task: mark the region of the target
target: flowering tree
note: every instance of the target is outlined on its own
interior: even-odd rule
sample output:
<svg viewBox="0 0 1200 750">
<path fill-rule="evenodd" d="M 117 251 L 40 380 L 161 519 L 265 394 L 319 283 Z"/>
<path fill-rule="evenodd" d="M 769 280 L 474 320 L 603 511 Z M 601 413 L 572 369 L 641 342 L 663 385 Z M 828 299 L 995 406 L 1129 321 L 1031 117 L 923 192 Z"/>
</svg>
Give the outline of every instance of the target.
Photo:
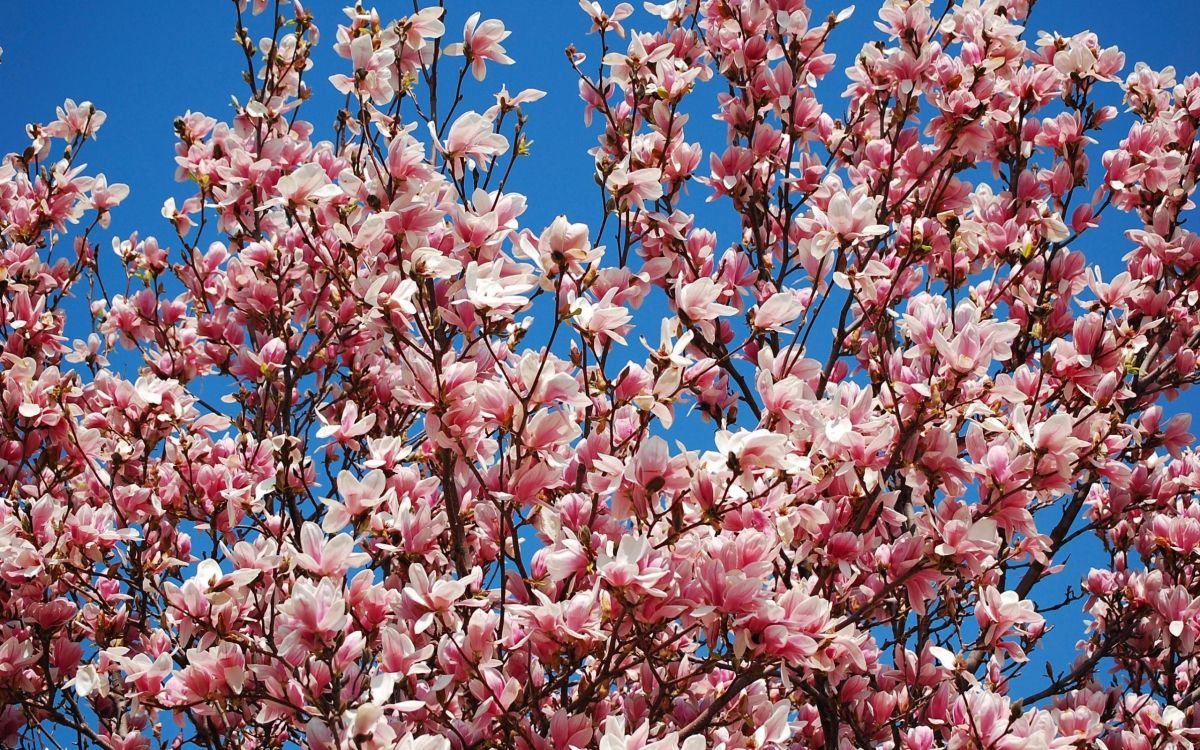
<svg viewBox="0 0 1200 750">
<path fill-rule="evenodd" d="M 1199 171 L 1200 78 L 1137 66 L 1121 81 L 1124 55 L 1088 34 L 1026 36 L 1031 0 L 886 1 L 872 41 L 853 59 L 843 100 L 816 94 L 836 62 L 823 46 L 849 12 L 824 17 L 800 0 L 672 0 L 641 12 L 584 1 L 598 55 L 567 50 L 592 128 L 599 201 L 590 225 L 560 217 L 543 229 L 520 226 L 526 199 L 505 187 L 529 147 L 524 128 L 541 92 L 503 90 L 469 110 L 495 66 L 509 64 L 502 23 L 428 7 L 393 21 L 356 6 L 337 29 L 334 48 L 350 65 L 326 81 L 346 97 L 327 140 L 301 117 L 319 33 L 308 10 L 241 1 L 234 26 L 248 82 L 231 123 L 190 112 L 176 121 L 178 175 L 192 195 L 164 206 L 171 236 L 114 239 L 120 273 L 100 238 L 128 188 L 76 166 L 104 113 L 70 101 L 0 165 L 0 699 L 0 741 L 9 746 L 422 749 L 977 748 L 1189 748 L 1200 739 L 1200 465 L 1185 416 L 1165 417 L 1162 403 L 1196 380 L 1200 327 L 1200 237 L 1183 227 Z M 1088 624 L 1074 652 L 1042 671 L 1027 655 L 1044 640 L 1056 609 Z M 1088 265 L 1092 229 L 1119 212 L 1132 222 L 1118 274 Z M 717 145 L 688 140 L 688 118 L 715 111 L 727 137 Z M 719 240 L 704 212 L 733 210 L 742 229 Z M 1094 132 L 1123 121 L 1119 147 L 1098 154 Z M 1062 563 L 1081 544 L 1094 567 L 1083 580 Z"/>
</svg>

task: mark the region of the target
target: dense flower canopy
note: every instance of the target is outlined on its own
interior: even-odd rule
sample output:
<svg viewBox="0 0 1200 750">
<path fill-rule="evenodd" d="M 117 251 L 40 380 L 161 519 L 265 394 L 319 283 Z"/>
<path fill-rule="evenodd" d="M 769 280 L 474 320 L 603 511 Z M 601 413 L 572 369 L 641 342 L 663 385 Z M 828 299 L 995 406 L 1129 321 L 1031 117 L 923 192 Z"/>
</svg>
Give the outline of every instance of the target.
<svg viewBox="0 0 1200 750">
<path fill-rule="evenodd" d="M 502 22 L 434 4 L 393 20 L 361 5 L 324 18 L 300 6 L 244 0 L 229 9 L 248 74 L 231 122 L 189 111 L 177 120 L 177 176 L 191 196 L 165 202 L 163 237 L 104 235 L 129 188 L 79 165 L 106 116 L 93 103 L 68 101 L 0 164 L 0 740 L 11 747 L 210 748 L 623 750 L 1191 748 L 1200 741 L 1200 468 L 1187 418 L 1163 407 L 1200 375 L 1200 237 L 1185 227 L 1200 168 L 1200 77 L 1135 65 L 1091 34 L 1032 36 L 1030 0 L 884 1 L 877 38 L 840 63 L 824 47 L 851 10 L 824 15 L 800 0 L 669 0 L 640 7 L 581 1 L 581 49 L 567 50 L 595 145 L 596 214 L 523 226 L 526 199 L 506 187 L 530 146 L 525 127 L 543 93 L 494 85 L 496 66 L 512 64 Z M 1030 658 L 1062 612 L 1088 624 L 1084 638 L 1043 673 Z M 1129 221 L 1119 269 L 1101 269 L 1088 239 L 1101 221 Z M 346 104 L 324 136 L 307 121 L 310 86 L 333 86 Z M 319 21 L 331 25 L 342 72 L 312 70 Z M 720 144 L 689 140 L 689 119 L 716 115 L 726 134 Z M 734 211 L 741 230 L 718 237 L 705 212 Z M 1092 551 L 1083 581 L 1063 563 L 1081 545 Z"/>
</svg>

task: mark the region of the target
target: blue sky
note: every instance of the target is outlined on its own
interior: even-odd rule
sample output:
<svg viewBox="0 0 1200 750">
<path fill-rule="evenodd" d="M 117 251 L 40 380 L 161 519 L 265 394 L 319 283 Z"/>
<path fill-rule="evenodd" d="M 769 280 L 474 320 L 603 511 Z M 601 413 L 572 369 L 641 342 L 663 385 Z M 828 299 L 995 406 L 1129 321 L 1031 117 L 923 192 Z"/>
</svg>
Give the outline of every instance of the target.
<svg viewBox="0 0 1200 750">
<path fill-rule="evenodd" d="M 91 170 L 132 186 L 131 197 L 115 212 L 108 236 L 123 237 L 135 230 L 168 240 L 174 234 L 159 212 L 165 198 L 186 196 L 188 187 L 174 182 L 174 118 L 188 110 L 228 119 L 231 92 L 244 99 L 241 71 L 244 64 L 232 42 L 233 17 L 231 2 L 8 3 L 0 29 L 3 62 L 0 66 L 0 150 L 21 149 L 25 144 L 25 123 L 49 121 L 63 99 L 90 100 L 109 114 L 99 140 L 86 146 L 85 159 Z M 573 0 L 449 0 L 448 38 L 458 40 L 464 18 L 476 9 L 503 20 L 514 33 L 505 43 L 517 66 L 490 69 L 488 80 L 468 91 L 476 108 L 483 109 L 502 82 L 513 92 L 529 86 L 547 90 L 548 97 L 527 107 L 533 155 L 520 163 L 509 188 L 529 196 L 525 225 L 537 232 L 558 214 L 594 224 L 599 218 L 588 148 L 595 144 L 596 131 L 583 129 L 575 76 L 563 52 L 571 42 L 591 54 L 588 69 L 596 62 L 588 20 Z M 1195 0 L 1152 0 L 1138 4 L 1122 0 L 1040 0 L 1031 27 L 1068 34 L 1090 28 L 1105 45 L 1119 45 L 1127 55 L 1127 68 L 1142 60 L 1157 68 L 1173 64 L 1181 74 L 1200 69 L 1200 46 L 1196 45 Z M 315 0 L 308 4 L 322 30 L 323 43 L 312 80 L 317 94 L 306 107 L 306 117 L 324 130 L 332 123 L 339 98 L 324 81 L 347 66 L 328 49 L 341 16 L 339 3 Z M 839 54 L 837 69 L 821 89 L 825 105 L 840 112 L 841 72 L 864 41 L 876 38 L 873 3 L 860 1 L 857 14 L 833 36 L 831 50 Z M 1121 233 L 1124 217 L 1107 216 L 1107 225 L 1081 245 L 1091 261 L 1111 270 L 1129 248 Z M 714 213 L 699 222 L 715 228 L 728 242 L 733 225 L 724 209 L 714 204 Z M 711 145 L 721 130 L 697 116 L 688 131 Z M 1077 623 L 1063 629 L 1057 642 L 1069 651 L 1080 631 Z M 1095 153 L 1114 146 L 1120 128 L 1112 128 Z M 627 26 L 651 25 L 654 19 L 639 11 Z M 1169 409 L 1195 409 L 1197 398 L 1188 396 Z M 817 1 L 811 3 L 821 14 L 844 5 Z M 407 3 L 379 3 L 384 16 Z M 646 333 L 657 341 L 657 319 Z"/>
</svg>

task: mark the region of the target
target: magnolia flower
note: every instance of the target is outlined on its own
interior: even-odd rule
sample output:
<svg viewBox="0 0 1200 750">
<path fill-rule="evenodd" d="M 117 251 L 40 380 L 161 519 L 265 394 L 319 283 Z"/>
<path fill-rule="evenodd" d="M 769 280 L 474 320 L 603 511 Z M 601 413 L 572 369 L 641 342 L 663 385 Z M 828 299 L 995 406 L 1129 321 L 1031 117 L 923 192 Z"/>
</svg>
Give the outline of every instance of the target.
<svg viewBox="0 0 1200 750">
<path fill-rule="evenodd" d="M 525 274 L 505 274 L 500 262 L 492 262 L 481 264 L 472 261 L 465 270 L 465 285 L 468 300 L 478 309 L 504 314 L 509 314 L 528 305 L 528 299 L 523 295 L 534 286 Z"/>
<path fill-rule="evenodd" d="M 99 367 L 107 367 L 109 363 L 107 358 L 101 353 L 102 345 L 100 337 L 93 333 L 88 336 L 86 342 L 77 339 L 72 342 L 72 351 L 66 355 L 65 359 L 69 362 L 94 364 Z"/>
<path fill-rule="evenodd" d="M 648 741 L 650 726 L 649 722 L 645 722 L 631 734 L 625 734 L 625 718 L 619 714 L 610 714 L 605 721 L 605 732 L 599 743 L 599 750 L 704 750 L 706 743 L 701 735 L 693 735 L 680 742 L 677 732 L 668 733 L 661 740 Z"/>
<path fill-rule="evenodd" d="M 130 189 L 128 185 L 117 183 L 109 185 L 104 174 L 99 174 L 91 184 L 91 201 L 93 208 L 101 212 L 107 212 L 120 203 L 129 195 Z"/>
<path fill-rule="evenodd" d="M 431 627 L 438 617 L 445 614 L 456 605 L 466 592 L 479 578 L 478 569 L 466 577 L 456 580 L 444 578 L 431 578 L 422 565 L 414 564 L 409 572 L 410 584 L 404 588 L 404 596 L 415 604 L 420 613 L 413 626 L 413 632 L 419 634 Z"/>
<path fill-rule="evenodd" d="M 609 75 L 616 84 L 624 88 L 628 88 L 634 76 L 639 73 L 643 74 L 658 63 L 667 59 L 674 49 L 672 42 L 663 42 L 654 47 L 653 51 L 647 51 L 642 36 L 634 33 L 630 39 L 627 53 L 609 52 L 601 61 L 610 68 Z"/>
<path fill-rule="evenodd" d="M 531 88 L 523 89 L 514 95 L 509 92 L 506 86 L 502 85 L 500 91 L 495 94 L 496 103 L 485 112 L 486 117 L 495 117 L 504 112 L 509 112 L 520 107 L 520 105 L 538 101 L 546 95 L 545 91 Z"/>
<path fill-rule="evenodd" d="M 275 188 L 279 197 L 264 202 L 263 207 L 277 206 L 296 207 L 304 205 L 310 205 L 342 195 L 341 189 L 331 182 L 323 167 L 315 163 L 308 163 L 281 178 L 276 184 Z"/>
<path fill-rule="evenodd" d="M 64 687 L 73 687 L 78 696 L 85 698 L 97 692 L 101 697 L 106 697 L 109 693 L 109 681 L 106 675 L 101 675 L 93 664 L 88 664 L 79 668 L 74 677 L 64 683 Z"/>
<path fill-rule="evenodd" d="M 283 652 L 298 655 L 301 659 L 318 645 L 331 642 L 335 636 L 343 632 L 350 620 L 342 592 L 342 583 L 324 576 L 316 585 L 309 578 L 300 578 L 294 586 L 289 597 L 278 609 L 280 616 L 278 624 L 281 638 L 280 647 Z"/>
<path fill-rule="evenodd" d="M 233 374 L 239 375 L 255 380 L 259 380 L 275 374 L 281 369 L 288 355 L 287 343 L 278 338 L 272 338 L 264 343 L 260 349 L 256 352 L 245 347 L 239 354 L 237 361 L 232 369 Z"/>
<path fill-rule="evenodd" d="M 983 633 L 982 638 L 988 644 L 994 646 L 1010 631 L 1021 625 L 1027 626 L 1029 631 L 1039 632 L 1044 621 L 1043 616 L 1037 612 L 1036 605 L 1028 600 L 1023 600 L 1016 591 L 1000 591 L 994 587 L 988 587 L 981 591 L 975 610 L 975 617 Z M 1003 644 L 1012 657 L 1019 661 L 1024 661 L 1025 655 L 1014 643 Z"/>
<path fill-rule="evenodd" d="M 590 241 L 590 233 L 587 225 L 580 223 L 570 223 L 565 216 L 560 215 L 547 227 L 537 239 L 536 244 L 526 241 L 519 247 L 525 254 L 537 263 L 539 268 L 551 278 L 565 270 L 575 277 L 583 274 L 585 267 L 600 260 L 603 254 L 603 247 L 593 247 Z"/>
<path fill-rule="evenodd" d="M 491 19 L 479 23 L 481 13 L 475 12 L 468 18 L 464 27 L 464 39 L 462 43 L 447 45 L 445 51 L 448 55 L 465 56 L 474 77 L 477 81 L 482 81 L 486 74 L 485 61 L 489 60 L 498 64 L 508 65 L 515 62 L 505 54 L 505 48 L 499 44 L 511 34 L 499 20 Z"/>
<path fill-rule="evenodd" d="M 316 438 L 321 439 L 333 436 L 336 441 L 341 443 L 354 441 L 358 437 L 369 433 L 375 424 L 376 414 L 369 414 L 360 419 L 357 405 L 352 401 L 347 403 L 338 422 L 329 422 L 322 413 L 318 412 L 318 417 L 324 425 L 316 432 Z"/>
<path fill-rule="evenodd" d="M 493 130 L 493 120 L 476 112 L 468 112 L 459 116 L 451 126 L 444 142 L 438 142 L 434 133 L 435 144 L 450 165 L 454 176 L 461 177 L 466 166 L 474 167 L 476 161 L 498 156 L 506 152 L 509 146 L 508 139 Z"/>
<path fill-rule="evenodd" d="M 615 554 L 610 541 L 597 559 L 596 564 L 599 577 L 615 588 L 631 588 L 657 596 L 665 596 L 666 592 L 656 586 L 669 576 L 669 571 L 648 561 L 652 551 L 648 538 L 630 534 L 622 537 Z"/>
<path fill-rule="evenodd" d="M 691 360 L 685 354 L 694 337 L 694 333 L 690 330 L 685 330 L 680 334 L 677 329 L 678 322 L 668 319 L 663 319 L 660 325 L 660 346 L 656 349 L 651 347 L 644 337 L 640 337 L 642 344 L 653 356 L 676 366 L 685 367 L 691 364 Z"/>
<path fill-rule="evenodd" d="M 621 37 L 625 38 L 625 30 L 620 22 L 633 14 L 633 7 L 628 3 L 623 2 L 616 5 L 611 13 L 604 11 L 599 3 L 594 0 L 579 0 L 580 7 L 587 13 L 592 20 L 592 25 L 588 32 L 613 30 Z"/>
<path fill-rule="evenodd" d="M 624 165 L 614 169 L 608 176 L 606 184 L 618 206 L 624 209 L 634 206 L 642 208 L 645 201 L 655 201 L 663 195 L 661 170 L 654 168 L 643 168 L 630 171 Z"/>
<path fill-rule="evenodd" d="M 351 568 L 366 562 L 371 558 L 366 553 L 353 553 L 354 539 L 343 533 L 329 538 L 316 524 L 307 521 L 301 531 L 302 552 L 296 557 L 296 565 L 309 572 L 321 576 L 342 576 Z"/>
<path fill-rule="evenodd" d="M 369 306 L 383 310 L 389 313 L 394 311 L 406 315 L 416 315 L 416 307 L 413 300 L 417 293 L 417 286 L 414 280 L 401 277 L 397 274 L 388 274 L 381 276 L 374 280 L 364 295 L 362 300 Z M 431 266 L 436 266 L 436 263 L 427 263 L 424 269 L 429 270 Z M 419 250 L 414 252 L 414 261 L 417 261 Z M 386 287 L 391 287 L 391 291 L 385 292 Z"/>
<path fill-rule="evenodd" d="M 1053 55 L 1053 63 L 1055 68 L 1064 75 L 1083 75 L 1089 72 L 1098 60 L 1097 54 L 1085 40 L 1077 38 L 1063 40 L 1062 48 Z"/>
<path fill-rule="evenodd" d="M 726 297 L 726 288 L 709 277 L 701 277 L 685 284 L 681 278 L 676 284 L 675 302 L 681 320 L 690 325 L 697 325 L 704 338 L 712 340 L 715 328 L 712 322 L 723 316 L 733 315 L 737 312 L 736 308 L 717 301 Z"/>
<path fill-rule="evenodd" d="M 412 15 L 399 20 L 397 24 L 401 30 L 403 43 L 408 47 L 415 50 L 419 50 L 424 47 L 426 39 L 436 39 L 442 37 L 445 31 L 445 27 L 441 19 L 445 9 L 440 7 L 429 7 L 421 9 Z"/>
<path fill-rule="evenodd" d="M 769 468 L 777 468 L 783 464 L 787 449 L 787 436 L 765 430 L 743 431 L 735 432 L 721 431 L 714 437 L 719 455 L 718 461 L 723 464 L 728 461 L 735 462 L 738 467 L 749 469 L 758 467 Z"/>
<path fill-rule="evenodd" d="M 583 297 L 575 299 L 569 303 L 573 318 L 580 330 L 598 337 L 601 341 L 610 340 L 622 344 L 626 343 L 623 335 L 632 316 L 626 308 L 613 303 L 617 290 L 615 288 L 609 290 L 602 299 L 594 303 Z"/>
<path fill-rule="evenodd" d="M 350 44 L 350 53 L 353 70 L 352 77 L 341 74 L 331 76 L 329 80 L 340 93 L 347 94 L 356 92 L 377 104 L 384 104 L 394 97 L 394 74 L 393 63 L 396 55 L 392 49 L 384 47 L 375 49 L 375 39 L 368 35 L 358 35 Z"/>
<path fill-rule="evenodd" d="M 368 512 L 395 497 L 394 491 L 387 487 L 385 473 L 376 469 L 366 473 L 361 480 L 355 477 L 351 472 L 343 470 L 337 475 L 337 488 L 340 501 L 331 499 L 325 501 L 329 509 L 322 523 L 322 528 L 329 533 L 335 533 L 345 527 L 353 518 Z"/>
<path fill-rule="evenodd" d="M 839 191 L 831 197 L 825 209 L 814 208 L 813 213 L 818 223 L 832 234 L 847 240 L 882 235 L 888 231 L 886 226 L 875 223 L 877 208 L 877 200 L 863 194 L 853 200 L 847 192 Z"/>
<path fill-rule="evenodd" d="M 775 294 L 757 306 L 754 312 L 753 325 L 756 330 L 787 331 L 787 325 L 799 317 L 806 307 L 793 295 L 789 293 L 784 292 Z"/>
<path fill-rule="evenodd" d="M 658 3 L 644 2 L 643 7 L 646 12 L 665 20 L 670 20 L 677 19 L 682 16 L 688 4 L 689 0 L 668 0 L 668 2 Z"/>
<path fill-rule="evenodd" d="M 106 122 L 107 114 L 97 109 L 91 101 L 84 101 L 77 104 L 73 99 L 66 99 L 61 107 L 56 108 L 56 121 L 43 127 L 43 132 L 47 135 L 58 138 L 69 139 L 77 136 L 86 138 L 95 136 L 96 131 Z"/>
</svg>

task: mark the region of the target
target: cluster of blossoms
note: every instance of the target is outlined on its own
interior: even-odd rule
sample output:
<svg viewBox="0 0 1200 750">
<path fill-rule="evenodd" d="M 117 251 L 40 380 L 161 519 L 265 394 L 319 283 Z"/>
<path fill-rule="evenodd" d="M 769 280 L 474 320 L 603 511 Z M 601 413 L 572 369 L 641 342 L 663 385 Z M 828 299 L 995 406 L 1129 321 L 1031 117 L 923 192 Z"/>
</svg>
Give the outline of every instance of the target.
<svg viewBox="0 0 1200 750">
<path fill-rule="evenodd" d="M 192 112 L 176 120 L 178 177 L 192 194 L 163 206 L 171 236 L 114 238 L 111 254 L 96 237 L 129 188 L 83 174 L 76 159 L 105 118 L 92 104 L 69 102 L 0 168 L 0 745 L 24 748 L 70 742 L 112 749 L 313 747 L 322 750 L 584 750 L 1189 748 L 1200 741 L 1200 470 L 1185 416 L 1170 417 L 1162 405 L 1200 377 L 1200 237 L 1184 226 L 1200 171 L 1200 76 L 1134 67 L 1092 35 L 1027 37 L 1030 0 L 885 1 L 872 41 L 851 62 L 841 113 L 827 113 L 816 91 L 836 66 L 824 45 L 849 12 L 820 15 L 803 0 L 669 0 L 640 9 L 582 1 L 601 54 L 569 52 L 589 125 L 602 132 L 593 152 L 601 200 L 592 226 L 561 217 L 539 231 L 520 225 L 526 198 L 507 189 L 539 91 L 499 92 L 474 111 L 465 102 L 508 58 L 503 24 L 471 15 L 458 38 L 442 4 L 390 21 L 359 5 L 347 10 L 333 47 L 351 68 L 327 80 L 347 101 L 328 140 L 298 115 L 308 95 L 318 26 L 299 2 L 286 20 L 241 0 L 234 37 L 253 75 L 230 123 Z M 1120 267 L 1102 271 L 1084 250 L 1109 213 L 1132 222 Z M 1075 652 L 1043 672 L 1032 661 L 1061 611 L 1084 618 Z M 706 92 L 726 137 L 713 149 L 685 133 Z M 737 236 L 717 238 L 686 191 L 738 219 Z M 1118 147 L 1097 153 L 1097 130 L 1124 119 Z M 1081 575 L 1063 563 L 1082 544 L 1098 567 Z M 687 444 L 671 446 L 677 420 L 687 420 Z M 269 32 L 256 44 L 245 24 L 261 20 Z"/>
</svg>

